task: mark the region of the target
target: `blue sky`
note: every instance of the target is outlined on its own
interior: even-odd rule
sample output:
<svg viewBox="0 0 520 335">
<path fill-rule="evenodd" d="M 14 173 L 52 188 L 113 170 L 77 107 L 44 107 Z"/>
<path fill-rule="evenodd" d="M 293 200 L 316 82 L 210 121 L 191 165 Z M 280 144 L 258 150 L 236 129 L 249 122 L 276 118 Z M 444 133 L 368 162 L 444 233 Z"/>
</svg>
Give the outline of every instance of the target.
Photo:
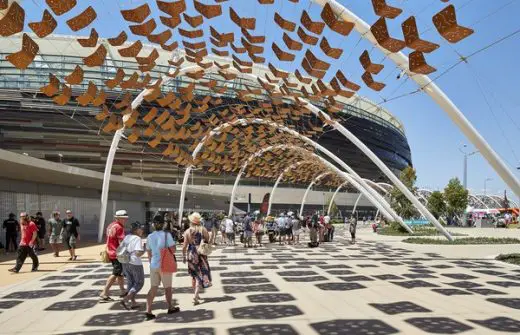
<svg viewBox="0 0 520 335">
<path fill-rule="evenodd" d="M 394 65 L 355 32 L 345 38 L 325 28 L 325 34 L 333 47 L 342 47 L 345 51 L 340 60 L 333 62 L 329 73 L 333 74 L 339 68 L 351 79 L 361 84 L 362 68 L 358 60 L 360 54 L 366 49 L 374 62 L 381 62 L 386 67 L 375 79 L 386 83 L 387 87 L 378 94 L 363 86 L 359 93 L 378 103 L 386 99 L 392 101 L 382 104 L 404 123 L 411 148 L 413 161 L 418 173 L 418 186 L 436 189 L 443 188 L 450 178 L 456 176 L 462 179 L 463 156 L 458 149 L 468 143 L 468 151 L 475 150 L 448 117 L 429 97 L 422 93 L 411 95 L 395 100 L 391 99 L 417 89 L 411 80 L 395 79 L 399 72 Z M 511 38 L 469 59 L 469 64 L 461 63 L 436 81 L 519 177 L 520 173 L 516 168 L 520 165 L 520 106 L 519 77 L 520 33 Z M 405 11 L 396 19 L 387 21 L 392 36 L 402 39 L 400 23 L 411 15 L 415 15 L 422 38 L 440 44 L 440 48 L 431 54 L 426 55 L 427 62 L 439 70 L 431 76 L 438 75 L 457 62 L 460 55 L 467 55 L 520 28 L 516 15 L 520 12 L 520 1 L 453 0 L 460 24 L 475 29 L 475 34 L 457 44 L 451 44 L 441 38 L 432 24 L 431 17 L 447 5 L 439 0 L 386 0 L 390 4 L 401 8 Z M 308 11 L 313 19 L 318 20 L 321 8 L 308 0 L 302 0 L 296 5 L 286 0 L 276 0 L 274 5 L 259 6 L 257 0 L 232 0 L 223 4 L 224 15 L 205 22 L 203 26 L 209 37 L 209 25 L 213 25 L 221 32 L 234 31 L 237 35 L 240 31 L 229 19 L 227 6 L 231 3 L 240 16 L 257 18 L 256 30 L 251 34 L 267 36 L 265 57 L 275 65 L 285 70 L 293 70 L 300 64 L 303 52 L 298 53 L 296 61 L 289 63 L 279 62 L 269 48 L 273 41 L 285 50 L 280 31 L 273 21 L 274 11 L 278 12 L 286 19 L 299 23 L 299 14 L 303 8 Z M 64 21 L 80 12 L 90 4 L 99 12 L 95 27 L 102 37 L 114 37 L 124 28 L 130 36 L 129 40 L 135 40 L 118 11 L 142 5 L 145 0 L 99 0 L 85 1 L 78 1 L 77 8 L 59 18 L 59 25 L 56 33 L 73 35 Z M 487 183 L 487 193 L 502 194 L 506 186 L 478 153 L 469 159 L 468 187 L 475 192 L 483 193 L 485 179 L 492 178 Z M 339 0 L 347 7 L 370 24 L 377 20 L 369 0 Z M 23 0 L 28 22 L 40 20 L 45 4 L 41 0 Z M 317 45 L 311 49 L 319 58 L 327 60 Z M 157 23 L 159 14 L 154 1 L 149 1 Z M 197 15 L 189 0 L 188 14 Z M 88 36 L 90 27 L 77 33 Z M 206 4 L 213 4 L 214 0 L 202 0 Z M 165 28 L 159 24 L 156 33 Z M 184 22 L 181 27 L 189 28 Z"/>
</svg>

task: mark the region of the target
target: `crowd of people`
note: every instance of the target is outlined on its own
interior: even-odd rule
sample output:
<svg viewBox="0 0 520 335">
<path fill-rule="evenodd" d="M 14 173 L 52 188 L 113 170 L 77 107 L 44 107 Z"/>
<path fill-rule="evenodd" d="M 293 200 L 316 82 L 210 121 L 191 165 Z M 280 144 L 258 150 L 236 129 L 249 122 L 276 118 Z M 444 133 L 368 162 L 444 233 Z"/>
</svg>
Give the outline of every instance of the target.
<svg viewBox="0 0 520 335">
<path fill-rule="evenodd" d="M 145 232 L 150 228 L 137 222 L 132 223 L 130 232 L 125 236 L 125 228 L 128 218 L 127 210 L 120 210 L 115 213 L 115 220 L 106 228 L 106 240 L 104 256 L 112 266 L 112 271 L 99 298 L 100 303 L 115 301 L 109 296 L 111 286 L 117 282 L 120 290 L 120 302 L 125 309 L 130 310 L 139 307 L 135 299 L 138 292 L 143 288 L 145 281 L 144 269 L 141 258 L 146 252 L 150 266 L 150 288 L 147 294 L 145 320 L 152 320 L 156 317 L 152 310 L 153 303 L 161 283 L 164 290 L 167 314 L 171 314 L 181 311 L 178 302 L 173 296 L 172 283 L 173 273 L 177 272 L 177 260 L 175 254 L 178 243 L 182 243 L 182 261 L 187 266 L 194 292 L 193 304 L 198 305 L 201 300 L 200 294 L 202 290 L 208 288 L 212 285 L 211 271 L 207 256 L 211 253 L 210 244 L 210 234 L 203 224 L 201 215 L 195 211 L 187 217 L 188 225 L 183 225 L 182 232 L 178 226 L 171 227 L 173 222 L 166 216 L 156 215 L 152 221 L 153 231 L 144 239 Z M 125 289 L 124 282 L 124 276 L 128 281 Z"/>
<path fill-rule="evenodd" d="M 32 259 L 33 263 L 32 271 L 37 271 L 39 266 L 38 255 L 39 251 L 45 250 L 45 242 L 47 239 L 52 249 L 54 257 L 59 257 L 60 247 L 62 243 L 70 255 L 69 261 L 74 261 L 78 258 L 75 253 L 77 241 L 80 239 L 79 229 L 80 225 L 78 220 L 74 216 L 71 210 L 66 210 L 66 219 L 60 219 L 60 211 L 53 211 L 50 219 L 46 222 L 41 212 L 37 212 L 35 216 L 31 216 L 26 212 L 20 213 L 18 222 L 14 213 L 9 213 L 9 218 L 3 222 L 3 228 L 5 231 L 5 239 L 6 243 L 5 248 L 6 253 L 13 252 L 17 253 L 16 265 L 8 271 L 15 273 L 19 272 L 28 256 Z M 20 233 L 20 240 L 17 239 Z"/>
<path fill-rule="evenodd" d="M 140 308 L 135 298 L 145 285 L 145 276 L 142 256 L 147 255 L 150 267 L 150 288 L 146 297 L 145 321 L 155 319 L 152 306 L 160 285 L 164 288 L 167 314 L 180 312 L 179 302 L 173 297 L 172 276 L 177 270 L 176 249 L 182 245 L 182 262 L 187 265 L 193 291 L 193 304 L 198 305 L 201 301 L 201 294 L 203 290 L 212 286 L 211 268 L 208 259 L 214 245 L 221 244 L 227 246 L 236 244 L 237 237 L 245 248 L 260 247 L 265 243 L 292 244 L 300 244 L 300 235 L 308 230 L 309 236 L 309 247 L 317 247 L 321 242 L 333 241 L 335 228 L 329 216 L 317 213 L 305 217 L 299 216 L 293 212 L 281 213 L 277 216 L 262 217 L 256 212 L 240 217 L 229 217 L 222 214 L 201 214 L 194 212 L 182 219 L 180 225 L 176 215 L 155 215 L 150 225 L 137 222 L 127 225 L 129 217 L 126 210 L 118 210 L 114 216 L 114 221 L 106 227 L 106 242 L 101 255 L 104 262 L 111 264 L 112 270 L 99 297 L 99 303 L 116 301 L 111 296 L 111 288 L 115 283 L 119 288 L 119 302 L 125 309 L 130 310 Z M 76 260 L 76 243 L 79 239 L 79 222 L 68 209 L 66 219 L 61 219 L 59 211 L 53 211 L 52 216 L 46 223 L 40 211 L 32 218 L 25 212 L 20 213 L 19 222 L 12 213 L 3 225 L 6 232 L 7 247 L 17 252 L 16 266 L 8 271 L 18 273 L 28 255 L 33 262 L 32 272 L 38 270 L 39 262 L 37 253 L 45 248 L 46 238 L 55 257 L 59 257 L 60 245 L 63 244 L 70 254 L 69 262 Z M 349 230 L 354 242 L 357 221 L 352 219 Z M 16 242 L 20 233 L 21 237 L 18 246 Z"/>
</svg>

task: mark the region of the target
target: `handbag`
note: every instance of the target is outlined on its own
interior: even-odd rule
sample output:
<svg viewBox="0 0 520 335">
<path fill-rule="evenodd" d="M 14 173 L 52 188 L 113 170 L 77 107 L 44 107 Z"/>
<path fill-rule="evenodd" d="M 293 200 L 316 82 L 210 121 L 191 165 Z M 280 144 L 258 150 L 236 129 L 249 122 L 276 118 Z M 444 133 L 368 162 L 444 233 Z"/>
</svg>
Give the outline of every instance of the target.
<svg viewBox="0 0 520 335">
<path fill-rule="evenodd" d="M 123 241 L 118 247 L 116 250 L 116 256 L 118 261 L 123 264 L 126 264 L 130 262 L 130 253 L 129 253 L 127 248 L 127 244 Z"/>
<path fill-rule="evenodd" d="M 167 232 L 165 232 L 165 243 L 164 247 L 160 251 L 161 260 L 160 269 L 162 273 L 175 273 L 177 270 L 177 263 L 176 258 L 172 250 L 168 247 L 167 242 Z"/>
<path fill-rule="evenodd" d="M 202 240 L 200 244 L 197 248 L 197 253 L 200 255 L 209 256 L 212 252 L 213 251 L 210 245 L 203 240 Z"/>
<path fill-rule="evenodd" d="M 100 252 L 100 257 L 102 262 L 105 263 L 109 263 L 111 262 L 107 251 L 106 247 L 106 245 L 104 250 Z"/>
</svg>

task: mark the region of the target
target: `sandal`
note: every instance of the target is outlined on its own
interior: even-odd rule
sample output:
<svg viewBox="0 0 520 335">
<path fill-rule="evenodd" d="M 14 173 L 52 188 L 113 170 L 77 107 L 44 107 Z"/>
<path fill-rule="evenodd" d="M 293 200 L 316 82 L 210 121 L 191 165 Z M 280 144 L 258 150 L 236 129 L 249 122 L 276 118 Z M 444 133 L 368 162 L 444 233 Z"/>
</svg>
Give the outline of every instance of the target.
<svg viewBox="0 0 520 335">
<path fill-rule="evenodd" d="M 154 319 L 157 317 L 154 314 L 150 313 L 145 313 L 145 321 L 149 321 Z"/>
<path fill-rule="evenodd" d="M 120 303 L 126 310 L 130 311 L 131 309 L 127 304 L 125 300 L 121 300 Z"/>
<path fill-rule="evenodd" d="M 115 300 L 108 296 L 100 296 L 99 298 L 99 302 L 102 303 L 107 302 L 111 302 Z"/>
<path fill-rule="evenodd" d="M 171 307 L 167 310 L 167 314 L 172 314 L 176 313 L 180 311 L 180 308 L 177 306 L 173 307 Z"/>
</svg>

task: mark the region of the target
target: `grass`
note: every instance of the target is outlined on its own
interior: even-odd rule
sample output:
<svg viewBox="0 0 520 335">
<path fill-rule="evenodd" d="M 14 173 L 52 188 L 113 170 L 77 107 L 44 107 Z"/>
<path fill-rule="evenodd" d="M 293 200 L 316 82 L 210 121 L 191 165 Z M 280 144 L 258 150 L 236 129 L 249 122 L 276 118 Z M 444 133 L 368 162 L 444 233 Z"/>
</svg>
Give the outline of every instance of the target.
<svg viewBox="0 0 520 335">
<path fill-rule="evenodd" d="M 378 234 L 392 236 L 442 236 L 442 234 L 432 227 L 421 227 L 413 226 L 411 227 L 414 232 L 413 234 L 410 234 L 401 227 L 397 228 L 393 225 L 389 225 L 384 228 L 378 229 Z M 466 236 L 463 234 L 449 232 L 453 236 Z"/>
<path fill-rule="evenodd" d="M 520 224 L 510 224 L 506 227 L 509 229 L 516 229 L 520 228 Z"/>
<path fill-rule="evenodd" d="M 498 255 L 495 259 L 501 261 L 512 264 L 519 265 L 520 265 L 520 253 L 514 253 L 512 254 L 502 254 Z"/>
<path fill-rule="evenodd" d="M 453 241 L 449 241 L 446 239 L 422 238 L 412 237 L 403 240 L 403 242 L 415 244 L 421 244 L 444 245 L 472 245 L 495 244 L 520 244 L 520 239 L 512 238 L 500 238 L 478 237 L 458 238 Z"/>
</svg>

